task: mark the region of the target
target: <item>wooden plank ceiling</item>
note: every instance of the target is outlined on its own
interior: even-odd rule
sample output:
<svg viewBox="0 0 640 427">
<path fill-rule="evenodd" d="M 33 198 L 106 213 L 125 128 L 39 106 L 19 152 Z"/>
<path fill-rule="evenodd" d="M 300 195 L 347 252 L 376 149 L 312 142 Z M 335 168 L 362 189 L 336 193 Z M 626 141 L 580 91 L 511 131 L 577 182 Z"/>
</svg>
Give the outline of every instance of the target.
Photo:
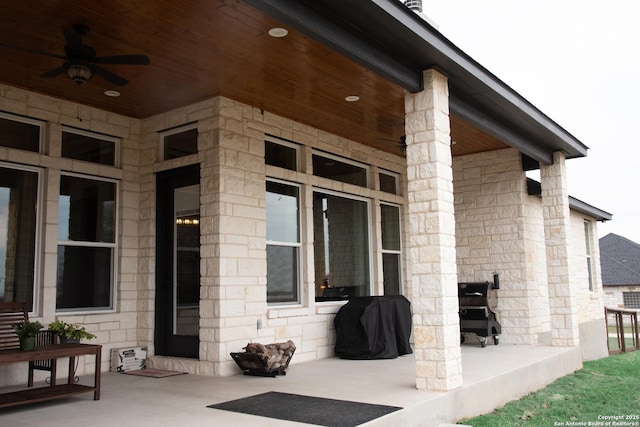
<svg viewBox="0 0 640 427">
<path fill-rule="evenodd" d="M 268 36 L 268 29 L 282 26 L 278 22 L 238 0 L 164 0 L 144 1 L 122 0 L 79 0 L 73 1 L 34 0 L 4 2 L 0 22 L 0 82 L 136 118 L 145 118 L 202 100 L 221 95 L 394 154 L 403 154 L 399 142 L 404 134 L 404 90 L 292 29 L 284 39 Z M 76 85 L 64 74 L 50 79 L 39 75 L 63 65 L 64 60 L 41 52 L 64 56 L 66 42 L 61 29 L 70 28 L 75 24 L 86 24 L 90 29 L 82 41 L 96 50 L 98 56 L 145 54 L 150 58 L 151 65 L 102 65 L 106 69 L 130 81 L 125 86 L 115 86 L 95 74 L 84 85 Z M 459 155 L 502 148 L 507 145 L 452 116 L 453 155 Z M 122 94 L 118 97 L 107 97 L 103 92 L 115 89 Z M 344 97 L 358 95 L 359 102 L 347 102 Z"/>
</svg>

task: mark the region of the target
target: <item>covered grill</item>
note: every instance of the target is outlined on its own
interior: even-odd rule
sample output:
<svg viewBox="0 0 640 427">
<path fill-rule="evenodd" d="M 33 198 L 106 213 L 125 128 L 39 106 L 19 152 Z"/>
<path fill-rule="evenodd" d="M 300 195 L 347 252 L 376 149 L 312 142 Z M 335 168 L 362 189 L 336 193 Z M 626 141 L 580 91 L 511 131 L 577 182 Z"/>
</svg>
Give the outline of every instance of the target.
<svg viewBox="0 0 640 427">
<path fill-rule="evenodd" d="M 501 326 L 496 317 L 498 302 L 499 276 L 495 273 L 493 282 L 468 282 L 458 283 L 459 312 L 460 320 L 461 341 L 464 342 L 464 333 L 473 333 L 479 337 L 482 347 L 486 347 L 488 337 L 493 337 L 494 344 L 498 346 L 501 330 Z"/>
</svg>

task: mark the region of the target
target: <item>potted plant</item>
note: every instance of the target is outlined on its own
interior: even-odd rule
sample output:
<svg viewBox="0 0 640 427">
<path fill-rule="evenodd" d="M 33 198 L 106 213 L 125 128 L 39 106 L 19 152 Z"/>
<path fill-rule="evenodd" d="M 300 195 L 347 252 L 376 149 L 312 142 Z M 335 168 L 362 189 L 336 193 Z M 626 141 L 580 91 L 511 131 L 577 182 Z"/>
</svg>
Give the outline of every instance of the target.
<svg viewBox="0 0 640 427">
<path fill-rule="evenodd" d="M 19 338 L 20 346 L 20 350 L 23 351 L 33 350 L 35 343 L 35 338 L 38 333 L 43 327 L 41 323 L 37 321 L 32 321 L 25 320 L 13 325 L 13 329 Z"/>
<path fill-rule="evenodd" d="M 79 343 L 81 339 L 92 339 L 97 337 L 95 335 L 85 330 L 85 327 L 80 327 L 77 325 L 65 322 L 60 320 L 56 320 L 48 325 L 49 329 L 56 332 L 60 340 L 60 344 L 67 343 Z"/>
</svg>

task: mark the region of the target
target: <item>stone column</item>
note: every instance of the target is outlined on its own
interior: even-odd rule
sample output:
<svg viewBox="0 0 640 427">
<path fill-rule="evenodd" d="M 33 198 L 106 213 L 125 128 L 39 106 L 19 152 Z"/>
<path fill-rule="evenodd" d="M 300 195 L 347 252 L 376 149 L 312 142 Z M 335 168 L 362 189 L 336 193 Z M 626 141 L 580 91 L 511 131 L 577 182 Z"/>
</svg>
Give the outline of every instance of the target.
<svg viewBox="0 0 640 427">
<path fill-rule="evenodd" d="M 552 345 L 559 346 L 579 346 L 579 323 L 577 303 L 577 290 L 570 273 L 570 219 L 569 198 L 566 175 L 566 155 L 561 152 L 555 152 L 552 165 L 541 165 L 541 176 L 542 198 L 547 260 L 547 273 L 549 292 L 552 336 Z"/>
<path fill-rule="evenodd" d="M 418 389 L 446 391 L 462 386 L 462 372 L 458 308 L 452 166 L 448 98 L 448 85 L 446 77 L 433 70 L 424 71 L 424 91 L 405 95 L 409 229 L 409 244 L 411 271 L 411 287 L 416 367 L 416 385 Z"/>
</svg>

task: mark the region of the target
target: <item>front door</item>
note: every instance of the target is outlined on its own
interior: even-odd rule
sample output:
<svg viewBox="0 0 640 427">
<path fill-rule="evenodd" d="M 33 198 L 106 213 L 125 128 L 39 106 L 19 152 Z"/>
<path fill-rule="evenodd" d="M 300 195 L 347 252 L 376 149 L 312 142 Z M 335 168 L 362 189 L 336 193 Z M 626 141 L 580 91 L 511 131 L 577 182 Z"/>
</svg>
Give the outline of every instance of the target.
<svg viewBox="0 0 640 427">
<path fill-rule="evenodd" d="M 198 358 L 199 354 L 200 246 L 200 201 L 199 166 L 195 165 L 159 173 L 157 177 L 156 284 L 156 309 L 155 354 L 160 355 L 180 357 Z"/>
</svg>

